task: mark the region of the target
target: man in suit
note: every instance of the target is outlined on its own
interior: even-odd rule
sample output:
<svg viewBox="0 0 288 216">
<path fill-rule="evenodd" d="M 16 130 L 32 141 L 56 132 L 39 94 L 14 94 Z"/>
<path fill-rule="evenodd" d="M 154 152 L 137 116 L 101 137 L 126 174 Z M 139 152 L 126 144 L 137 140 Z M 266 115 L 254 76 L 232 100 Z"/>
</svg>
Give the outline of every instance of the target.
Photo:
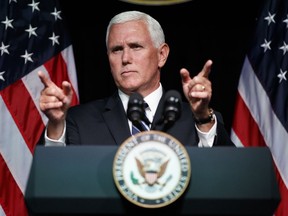
<svg viewBox="0 0 288 216">
<path fill-rule="evenodd" d="M 165 91 L 162 87 L 160 80 L 160 73 L 167 60 L 170 51 L 160 24 L 153 18 L 147 14 L 137 11 L 127 11 L 114 16 L 107 27 L 106 38 L 107 53 L 113 78 L 118 90 L 110 97 L 71 107 L 70 106 L 73 92 L 70 83 L 64 81 L 61 87 L 56 86 L 53 82 L 40 71 L 39 76 L 44 86 L 40 98 L 40 109 L 45 113 L 49 120 L 41 143 L 48 145 L 63 145 L 80 144 L 119 145 L 131 136 L 131 122 L 127 117 L 126 112 L 130 95 L 136 92 L 140 94 L 148 104 L 147 116 L 152 124 L 154 130 L 162 130 L 164 125 L 158 124 L 161 120 L 164 106 Z M 183 67 L 180 71 L 184 94 L 188 102 L 182 103 L 179 119 L 164 131 L 177 139 L 183 144 L 202 147 L 223 146 L 233 146 L 224 126 L 220 113 L 214 111 L 209 106 L 212 94 L 211 82 L 208 78 L 213 61 L 208 60 L 197 76 L 191 78 L 188 70 Z"/>
</svg>

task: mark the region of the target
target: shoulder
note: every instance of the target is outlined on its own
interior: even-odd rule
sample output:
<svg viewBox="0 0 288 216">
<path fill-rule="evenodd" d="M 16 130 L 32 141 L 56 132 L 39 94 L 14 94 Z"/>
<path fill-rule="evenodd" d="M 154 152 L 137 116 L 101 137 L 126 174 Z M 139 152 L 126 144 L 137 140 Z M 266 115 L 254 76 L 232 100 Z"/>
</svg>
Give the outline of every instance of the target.
<svg viewBox="0 0 288 216">
<path fill-rule="evenodd" d="M 102 98 L 104 99 L 99 99 L 91 101 L 81 104 L 76 105 L 69 108 L 67 116 L 83 116 L 88 116 L 92 114 L 94 115 L 98 113 L 101 113 L 106 110 L 105 109 L 108 99 L 109 98 Z"/>
<path fill-rule="evenodd" d="M 118 95 L 116 94 L 114 94 L 111 96 L 99 99 L 95 99 L 95 100 L 80 104 L 69 108 L 68 113 L 68 114 L 72 113 L 83 114 L 93 112 L 99 112 L 101 113 L 105 111 L 113 109 L 113 108 L 118 106 L 119 102 L 120 102 L 121 105 L 121 101 Z"/>
</svg>

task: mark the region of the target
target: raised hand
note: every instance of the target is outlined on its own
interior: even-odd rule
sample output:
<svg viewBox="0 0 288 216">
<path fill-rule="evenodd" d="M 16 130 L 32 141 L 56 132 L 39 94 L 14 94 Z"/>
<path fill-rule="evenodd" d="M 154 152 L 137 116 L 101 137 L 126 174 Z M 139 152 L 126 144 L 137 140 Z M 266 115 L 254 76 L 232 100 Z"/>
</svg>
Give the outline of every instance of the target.
<svg viewBox="0 0 288 216">
<path fill-rule="evenodd" d="M 202 69 L 195 77 L 191 78 L 188 70 L 184 68 L 181 69 L 180 72 L 182 80 L 182 85 L 184 94 L 189 103 L 194 114 L 197 118 L 203 118 L 207 117 L 208 114 L 209 116 L 209 105 L 212 95 L 212 86 L 210 80 L 208 79 L 211 69 L 213 61 L 209 60 L 208 60 Z"/>
<path fill-rule="evenodd" d="M 52 81 L 41 71 L 39 71 L 38 74 L 39 77 L 44 86 L 41 92 L 40 99 L 40 108 L 43 113 L 47 116 L 49 120 L 48 125 L 48 137 L 54 139 L 58 139 L 61 134 L 62 134 L 64 126 L 65 119 L 67 111 L 70 106 L 72 100 L 73 92 L 70 82 L 64 81 L 62 83 L 62 88 L 59 87 Z"/>
</svg>

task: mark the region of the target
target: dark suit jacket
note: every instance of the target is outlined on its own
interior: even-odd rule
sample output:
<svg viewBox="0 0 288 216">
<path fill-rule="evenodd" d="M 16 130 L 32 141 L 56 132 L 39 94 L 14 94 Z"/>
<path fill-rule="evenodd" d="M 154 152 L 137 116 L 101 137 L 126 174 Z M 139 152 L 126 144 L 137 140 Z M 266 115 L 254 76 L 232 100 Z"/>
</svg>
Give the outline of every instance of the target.
<svg viewBox="0 0 288 216">
<path fill-rule="evenodd" d="M 85 145 L 121 145 L 125 140 L 131 136 L 130 129 L 127 120 L 126 112 L 124 109 L 117 92 L 108 98 L 97 100 L 84 104 L 75 106 L 70 108 L 67 114 L 66 137 L 66 144 Z M 181 115 L 174 125 L 165 132 L 171 135 L 181 142 L 184 145 L 197 146 L 199 139 L 195 128 L 195 124 L 190 106 L 187 102 L 183 102 Z M 218 122 L 217 129 L 217 135 L 213 146 L 234 146 L 230 139 L 226 130 L 225 130 L 221 114 L 216 112 Z M 158 107 L 152 124 L 155 130 L 162 130 L 162 125 L 154 125 L 161 119 L 164 102 L 164 97 L 162 97 Z"/>
</svg>

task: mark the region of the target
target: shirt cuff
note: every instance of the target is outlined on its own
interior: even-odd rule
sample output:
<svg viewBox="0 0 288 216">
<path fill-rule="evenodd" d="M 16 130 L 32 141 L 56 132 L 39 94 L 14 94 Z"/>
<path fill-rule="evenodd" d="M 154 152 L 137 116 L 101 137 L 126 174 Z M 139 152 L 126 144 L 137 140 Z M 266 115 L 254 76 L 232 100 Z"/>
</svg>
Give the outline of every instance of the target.
<svg viewBox="0 0 288 216">
<path fill-rule="evenodd" d="M 195 125 L 199 138 L 198 148 L 199 147 L 212 147 L 213 145 L 214 139 L 217 134 L 216 132 L 217 126 L 217 119 L 215 115 L 214 113 L 214 116 L 215 122 L 211 129 L 207 132 L 204 132 L 200 131 L 196 124 Z"/>
<path fill-rule="evenodd" d="M 65 140 L 66 128 L 66 122 L 64 122 L 64 127 L 63 132 L 61 136 L 58 140 L 50 139 L 47 135 L 47 128 L 46 126 L 45 133 L 45 146 L 66 146 Z"/>
</svg>

